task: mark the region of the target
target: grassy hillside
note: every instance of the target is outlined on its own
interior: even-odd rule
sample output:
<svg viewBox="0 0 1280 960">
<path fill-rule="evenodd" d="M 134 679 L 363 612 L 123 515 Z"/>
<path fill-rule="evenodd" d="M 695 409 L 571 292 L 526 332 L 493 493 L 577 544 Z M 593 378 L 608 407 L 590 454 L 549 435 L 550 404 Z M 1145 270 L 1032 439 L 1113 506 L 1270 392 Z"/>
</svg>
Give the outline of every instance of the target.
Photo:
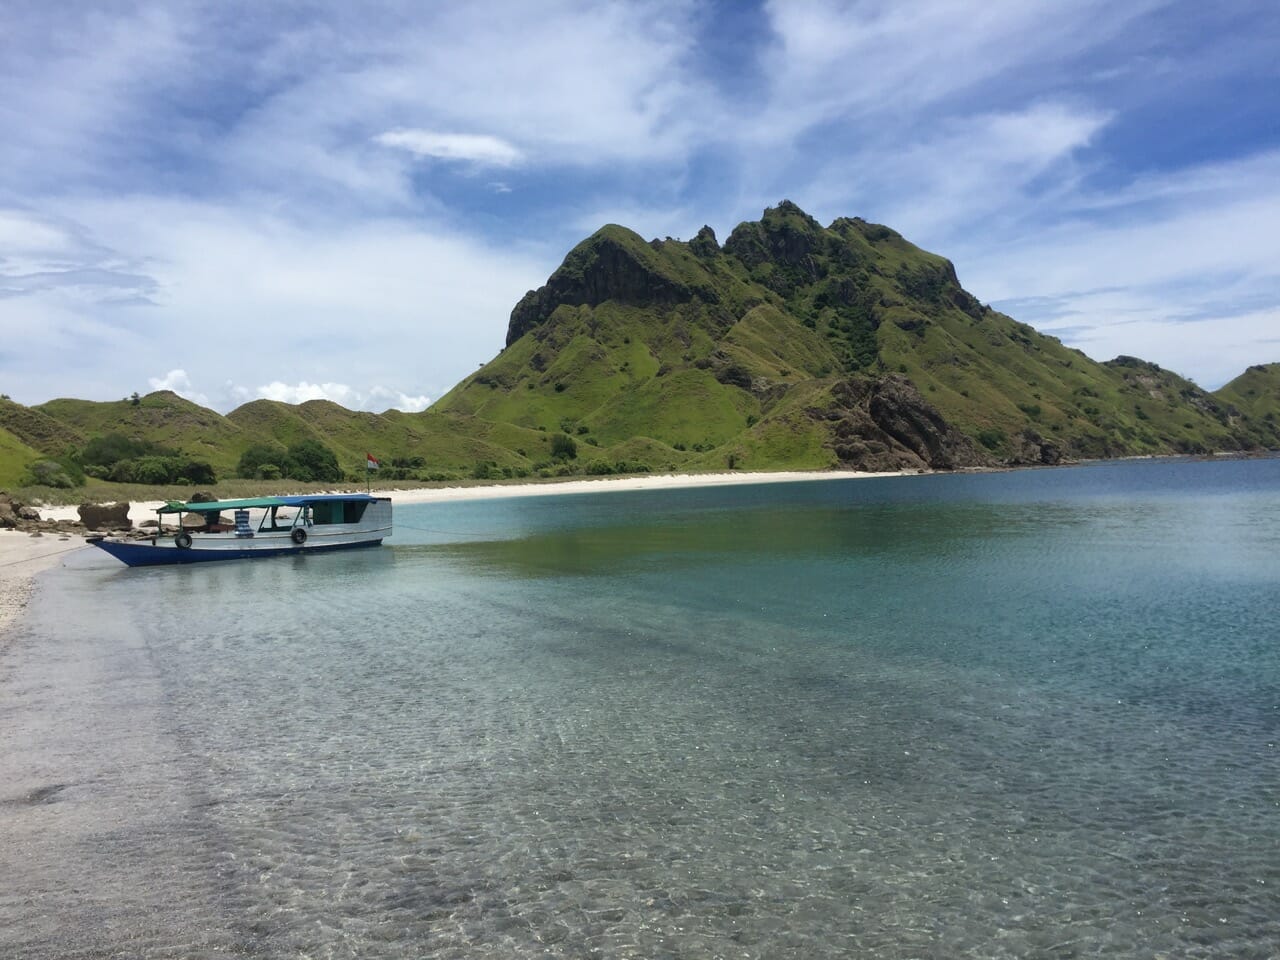
<svg viewBox="0 0 1280 960">
<path fill-rule="evenodd" d="M 845 217 L 826 228 L 786 201 L 756 221 L 739 225 L 721 248 L 708 227 L 690 242 L 646 241 L 623 227 L 608 225 L 574 249 L 544 287 L 527 295 L 513 310 L 506 350 L 437 403 L 433 410 L 592 437 L 605 450 L 638 437 L 657 445 L 649 458 L 691 466 L 790 467 L 879 466 L 900 453 L 899 437 L 882 428 L 896 417 L 883 410 L 852 418 L 830 399 L 832 384 L 903 376 L 918 390 L 923 403 L 973 442 L 978 462 L 1055 462 L 1059 459 L 1280 447 L 1276 429 L 1234 395 L 1211 395 L 1177 375 L 1131 357 L 1101 363 L 980 303 L 961 287 L 950 261 L 915 247 L 890 228 Z M 1250 386 L 1262 397 L 1280 397 L 1273 380 Z"/>
<path fill-rule="evenodd" d="M 824 227 L 793 204 L 784 202 L 736 228 L 722 246 L 705 226 L 691 241 L 648 241 L 619 225 L 608 225 L 575 247 L 543 286 L 529 293 L 513 308 L 504 350 L 423 414 L 355 412 L 323 400 L 294 405 L 259 399 L 223 416 L 166 392 L 105 404 L 64 398 L 30 408 L 0 400 L 0 477 L 39 453 L 58 456 L 111 432 L 161 445 L 213 464 L 220 478 L 230 478 L 241 454 L 253 443 L 318 441 L 333 450 L 342 468 L 360 478 L 366 452 L 389 467 L 380 477 L 446 481 L 670 470 L 960 467 L 1082 458 L 1280 448 L 1280 364 L 1256 366 L 1212 395 L 1171 371 L 1129 356 L 1100 363 L 979 302 L 962 288 L 950 261 L 916 247 L 890 228 L 848 217 Z"/>
<path fill-rule="evenodd" d="M 1257 430 L 1271 436 L 1271 447 L 1280 447 L 1280 362 L 1249 367 L 1242 375 L 1231 381 L 1213 394 L 1219 402 L 1238 411 L 1242 420 Z"/>
<path fill-rule="evenodd" d="M 11 491 L 17 488 L 22 481 L 27 465 L 43 457 L 43 453 L 29 446 L 7 429 L 0 428 L 0 488 Z"/>
<path fill-rule="evenodd" d="M 116 433 L 135 439 L 143 439 L 177 450 L 190 457 L 208 462 L 221 473 L 230 471 L 250 441 L 236 425 L 220 414 L 185 399 L 170 391 L 157 391 L 134 400 L 100 402 L 71 399 L 58 399 L 30 408 L 72 428 L 86 439 Z"/>
<path fill-rule="evenodd" d="M 69 449 L 83 445 L 86 438 L 83 433 L 71 425 L 38 409 L 24 406 L 6 398 L 0 398 L 0 428 L 7 431 L 22 444 L 48 455 L 60 455 Z"/>
</svg>

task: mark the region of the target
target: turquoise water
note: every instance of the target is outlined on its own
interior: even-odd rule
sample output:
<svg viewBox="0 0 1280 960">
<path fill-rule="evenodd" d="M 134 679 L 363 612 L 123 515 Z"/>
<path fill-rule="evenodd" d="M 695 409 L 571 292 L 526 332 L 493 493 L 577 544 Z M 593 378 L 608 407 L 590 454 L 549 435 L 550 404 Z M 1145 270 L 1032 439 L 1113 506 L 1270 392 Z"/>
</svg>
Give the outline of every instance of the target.
<svg viewBox="0 0 1280 960">
<path fill-rule="evenodd" d="M 123 569 L 85 554 L 44 578 L 32 614 L 0 651 L 0 957 L 1277 957 L 1280 937 L 1280 459 L 1221 462 L 1144 462 L 1037 471 L 512 499 L 397 508 L 397 536 L 381 551 L 178 569 Z"/>
</svg>

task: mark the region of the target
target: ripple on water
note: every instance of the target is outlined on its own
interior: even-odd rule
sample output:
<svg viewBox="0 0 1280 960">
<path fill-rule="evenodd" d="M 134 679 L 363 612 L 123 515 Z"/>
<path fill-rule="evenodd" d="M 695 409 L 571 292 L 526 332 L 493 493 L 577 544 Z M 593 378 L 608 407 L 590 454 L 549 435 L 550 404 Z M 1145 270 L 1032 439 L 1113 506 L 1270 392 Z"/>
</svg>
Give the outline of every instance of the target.
<svg viewBox="0 0 1280 960">
<path fill-rule="evenodd" d="M 608 515 L 592 511 L 588 571 L 573 557 L 583 538 L 558 544 L 552 564 L 535 560 L 537 542 L 412 550 L 339 563 L 247 565 L 203 578 L 101 579 L 85 594 L 66 576 L 58 622 L 36 620 L 13 666 L 32 700 L 7 704 L 6 716 L 31 725 L 86 658 L 98 657 L 56 719 L 87 731 L 67 762 L 4 760 L 28 779 L 0 800 L 0 827 L 25 853 L 3 863 L 15 880 L 0 901 L 0 946 L 25 956 L 620 957 L 1271 957 L 1280 952 L 1280 850 L 1274 590 L 1239 525 L 1211 510 L 1232 551 L 1199 579 L 1171 548 L 1169 505 L 1134 516 L 1115 503 L 1055 505 L 1042 525 L 1024 503 L 1010 510 L 965 504 L 882 508 L 871 543 L 854 530 L 819 538 L 795 512 L 762 525 L 770 539 L 798 526 L 808 532 L 771 555 L 744 514 L 734 527 L 718 513 L 701 539 L 697 515 L 682 516 L 674 548 L 657 528 L 610 557 Z M 116 632 L 112 618 L 165 599 L 185 587 L 184 631 L 162 617 Z M 644 550 L 678 549 L 678 565 L 648 564 Z M 45 816 L 60 808 L 66 841 L 50 840 Z M 13 891 L 34 890 L 59 908 L 64 933 L 34 897 Z M 824 503 L 821 528 L 845 522 L 837 506 Z"/>
</svg>

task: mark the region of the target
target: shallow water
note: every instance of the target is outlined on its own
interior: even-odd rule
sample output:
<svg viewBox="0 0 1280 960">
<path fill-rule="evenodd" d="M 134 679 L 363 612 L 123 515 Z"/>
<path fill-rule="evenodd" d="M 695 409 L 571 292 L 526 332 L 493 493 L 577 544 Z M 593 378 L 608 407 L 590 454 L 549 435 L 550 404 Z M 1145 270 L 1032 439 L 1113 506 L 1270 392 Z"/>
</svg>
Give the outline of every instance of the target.
<svg viewBox="0 0 1280 960">
<path fill-rule="evenodd" d="M 86 555 L 43 579 L 33 612 L 0 653 L 0 957 L 1276 957 L 1280 940 L 1280 461 L 1134 463 L 1011 473 L 527 498 L 398 508 L 396 537 L 381 551 L 178 569 L 124 569 Z"/>
</svg>

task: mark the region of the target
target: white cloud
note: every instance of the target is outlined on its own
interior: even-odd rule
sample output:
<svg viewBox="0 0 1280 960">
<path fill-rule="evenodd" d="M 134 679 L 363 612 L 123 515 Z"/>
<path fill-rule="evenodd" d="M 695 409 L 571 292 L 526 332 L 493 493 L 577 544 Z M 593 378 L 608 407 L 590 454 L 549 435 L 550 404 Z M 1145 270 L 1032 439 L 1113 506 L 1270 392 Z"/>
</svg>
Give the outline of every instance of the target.
<svg viewBox="0 0 1280 960">
<path fill-rule="evenodd" d="M 954 255 L 963 281 L 974 294 L 1041 328 L 1060 329 L 1064 341 L 1101 360 L 1122 353 L 1148 358 L 1215 389 L 1251 363 L 1280 361 L 1280 328 L 1276 306 L 1280 299 L 1280 157 L 1279 151 L 1160 176 L 1150 175 L 1129 187 L 1101 196 L 1086 192 L 1073 207 L 1069 196 L 1061 206 L 1078 214 L 1056 225 L 1023 224 L 1018 230 L 972 235 Z"/>
<path fill-rule="evenodd" d="M 115 397 L 148 370 L 179 368 L 187 377 L 183 390 L 204 390 L 214 408 L 225 411 L 247 397 L 221 385 L 229 374 L 239 384 L 266 384 L 274 390 L 315 391 L 339 403 L 421 409 L 428 397 L 440 395 L 502 348 L 511 307 L 551 272 L 560 255 L 511 245 L 496 249 L 434 224 L 387 219 L 305 225 L 252 208 L 136 197 L 108 199 L 68 198 L 62 216 L 78 215 L 80 228 L 117 248 L 137 251 L 147 263 L 155 303 L 121 302 L 104 311 L 100 305 L 70 299 L 62 289 L 32 291 L 22 298 L 0 298 L 0 332 L 31 338 L 63 359 L 51 371 L 64 378 L 83 365 L 76 389 L 89 398 Z M 25 403 L 43 402 L 51 391 L 38 385 L 52 376 L 34 369 L 5 376 Z"/>
<path fill-rule="evenodd" d="M 381 134 L 374 138 L 379 144 L 406 150 L 418 157 L 470 161 L 480 165 L 495 166 L 511 166 L 523 161 L 523 154 L 515 147 L 499 138 L 485 135 L 450 133 L 438 133 L 425 130 L 399 129 Z"/>
<path fill-rule="evenodd" d="M 855 152 L 823 167 L 812 190 L 815 209 L 832 212 L 828 219 L 855 209 L 893 226 L 914 242 L 950 244 L 954 235 L 971 231 L 979 221 L 991 228 L 992 217 L 1004 219 L 1014 211 L 1022 218 L 1035 213 L 1045 201 L 1056 203 L 1077 181 L 1076 157 L 1111 120 L 1109 113 L 1045 101 L 1020 110 L 951 118 L 922 139 L 891 144 L 875 138 L 862 142 Z"/>
<path fill-rule="evenodd" d="M 295 405 L 314 400 L 327 400 L 352 410 L 368 410 L 378 412 L 393 409 L 405 412 L 420 412 L 430 405 L 430 398 L 424 395 L 412 396 L 377 384 L 364 392 L 344 383 L 312 383 L 305 381 L 289 384 L 277 380 L 253 389 L 232 384 L 229 391 L 243 402 L 261 398 Z"/>
<path fill-rule="evenodd" d="M 152 391 L 169 390 L 186 399 L 203 406 L 208 406 L 209 402 L 207 396 L 195 390 L 186 371 L 182 369 L 173 369 L 162 377 L 150 377 L 148 381 Z"/>
<path fill-rule="evenodd" d="M 1169 0 L 1138 0 L 1120 6 L 1101 0 L 1056 4 L 1028 4 L 1019 0 L 989 0 L 978 8 L 945 0 L 922 0 L 908 4 L 879 0 L 771 0 L 765 5 L 776 41 L 764 65 L 773 75 L 773 105 L 764 130 L 794 131 L 837 118 L 866 113 L 912 118 L 912 111 L 971 93 L 984 84 L 1002 80 L 1006 97 L 1023 78 L 1019 68 L 1033 64 L 1032 77 L 1049 77 L 1081 51 L 1105 43 L 1127 24 Z"/>
</svg>

